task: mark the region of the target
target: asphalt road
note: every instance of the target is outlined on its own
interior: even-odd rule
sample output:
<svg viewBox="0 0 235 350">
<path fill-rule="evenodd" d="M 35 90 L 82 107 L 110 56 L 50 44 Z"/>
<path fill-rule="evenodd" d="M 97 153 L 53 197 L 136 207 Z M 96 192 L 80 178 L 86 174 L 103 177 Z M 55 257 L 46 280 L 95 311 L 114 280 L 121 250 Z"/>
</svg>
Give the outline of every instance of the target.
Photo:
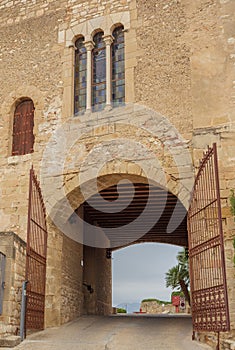
<svg viewBox="0 0 235 350">
<path fill-rule="evenodd" d="M 211 349 L 209 346 L 203 345 L 191 340 L 192 331 L 191 320 L 189 316 L 168 315 L 154 316 L 141 315 L 129 316 L 118 316 L 114 315 L 109 317 L 87 316 L 83 316 L 76 320 L 58 328 L 54 328 L 39 332 L 30 336 L 14 349 L 33 350 L 200 350 Z"/>
</svg>

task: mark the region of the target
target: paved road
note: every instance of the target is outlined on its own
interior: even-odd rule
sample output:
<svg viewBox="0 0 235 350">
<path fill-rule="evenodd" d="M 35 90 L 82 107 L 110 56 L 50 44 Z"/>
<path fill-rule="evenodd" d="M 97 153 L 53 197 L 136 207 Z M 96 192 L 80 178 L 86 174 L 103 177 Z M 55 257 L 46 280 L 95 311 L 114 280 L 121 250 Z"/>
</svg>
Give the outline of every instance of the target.
<svg viewBox="0 0 235 350">
<path fill-rule="evenodd" d="M 167 315 L 155 316 L 117 316 L 115 315 L 110 317 L 84 316 L 59 328 L 48 329 L 44 331 L 30 336 L 15 349 L 32 350 L 199 350 L 212 349 L 204 345 L 195 342 L 191 342 L 191 318 L 188 316 L 171 316 Z"/>
</svg>

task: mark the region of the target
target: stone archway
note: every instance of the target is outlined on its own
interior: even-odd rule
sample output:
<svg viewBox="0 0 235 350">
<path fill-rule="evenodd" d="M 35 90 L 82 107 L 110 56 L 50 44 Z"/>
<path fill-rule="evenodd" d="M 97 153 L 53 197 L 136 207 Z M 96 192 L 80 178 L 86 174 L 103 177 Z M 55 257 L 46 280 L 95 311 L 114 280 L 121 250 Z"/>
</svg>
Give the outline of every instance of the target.
<svg viewBox="0 0 235 350">
<path fill-rule="evenodd" d="M 84 243 L 83 227 L 84 223 L 82 209 L 78 216 L 73 213 L 87 200 L 104 189 L 117 184 L 124 179 L 134 184 L 149 184 L 173 195 L 177 198 L 169 223 L 169 231 L 174 230 L 174 224 L 179 213 L 183 205 L 187 210 L 189 203 L 191 190 L 193 183 L 191 154 L 188 149 L 188 145 L 165 117 L 143 106 L 135 105 L 128 105 L 112 111 L 108 111 L 70 120 L 54 133 L 44 153 L 41 170 L 41 182 L 48 212 L 52 223 L 49 227 L 48 266 L 48 307 L 48 325 L 53 325 L 70 320 L 62 315 L 67 293 L 61 287 L 68 290 L 74 288 L 66 284 L 78 280 L 77 290 L 83 288 L 82 266 L 83 252 L 82 244 L 86 244 L 103 251 L 101 259 L 105 258 L 105 249 L 110 247 L 108 242 L 90 244 Z M 73 307 L 71 317 L 82 312 L 82 300 L 83 296 L 76 292 L 77 303 Z M 68 266 L 74 263 L 71 251 L 73 251 L 79 265 L 79 273 Z M 64 285 L 66 274 L 71 273 L 68 277 Z M 54 314 L 50 311 L 51 307 L 55 309 Z M 100 229 L 96 226 L 96 230 L 100 235 Z M 92 226 L 92 235 L 95 230 Z M 79 309 L 75 306 L 79 304 Z"/>
<path fill-rule="evenodd" d="M 111 310 L 111 260 L 107 258 L 106 251 L 110 245 L 104 246 L 103 241 L 104 234 L 102 224 L 99 220 L 94 220 L 90 217 L 90 223 L 94 230 L 88 233 L 93 235 L 95 228 L 102 238 L 100 246 L 100 240 L 96 237 L 94 242 L 89 245 L 84 237 L 87 233 L 86 222 L 91 213 L 91 204 L 88 198 L 85 202 L 80 188 L 75 188 L 67 198 L 76 201 L 77 210 L 72 213 L 67 219 L 63 226 L 64 233 L 58 229 L 49 225 L 48 270 L 48 283 L 47 288 L 51 293 L 49 300 L 52 297 L 58 301 L 54 311 L 56 316 L 51 320 L 52 315 L 51 308 L 52 304 L 46 312 L 48 321 L 46 325 L 54 325 L 55 318 L 63 323 L 83 313 L 94 314 L 109 314 Z M 175 229 L 174 233 L 166 234 L 167 224 L 177 204 L 177 197 L 151 180 L 153 196 L 160 195 L 160 201 L 156 208 L 156 212 L 162 209 L 162 205 L 167 207 L 161 216 L 158 228 L 162 230 L 159 236 L 155 234 L 157 230 L 153 222 L 149 235 L 144 235 L 138 232 L 139 242 L 144 241 L 156 241 L 176 244 L 187 246 L 187 230 L 185 216 L 187 211 L 181 202 L 181 219 L 179 230 Z M 100 193 L 103 195 L 109 191 L 113 193 L 117 190 L 116 185 L 125 178 L 129 180 L 126 190 L 124 194 L 128 194 L 130 182 L 134 184 L 137 196 L 145 196 L 147 200 L 149 189 L 149 179 L 140 175 L 128 174 L 114 174 L 102 176 L 98 178 Z M 63 200 L 61 210 L 58 209 L 57 216 L 62 214 L 65 203 Z M 121 192 L 126 185 L 121 183 L 119 189 Z M 157 201 L 151 203 L 150 210 L 152 210 Z M 135 207 L 135 200 L 134 198 L 130 211 Z M 71 300 L 77 300 L 78 309 Z M 62 285 L 63 289 L 58 290 L 58 282 Z M 131 236 L 128 244 L 132 244 L 134 240 Z M 93 199 L 97 196 L 97 192 L 94 190 Z M 124 240 L 120 245 L 125 246 L 127 242 Z M 76 221 L 77 217 L 83 218 L 80 222 Z M 89 285 L 94 292 L 90 294 Z M 161 198 L 167 199 L 161 204 Z M 71 312 L 71 303 L 75 309 Z M 51 271 L 54 271 L 54 277 L 52 276 Z M 136 214 L 140 213 L 136 208 Z M 145 206 L 146 202 L 140 204 Z M 85 186 L 89 186 L 89 181 Z"/>
<path fill-rule="evenodd" d="M 101 168 L 99 175 L 92 178 L 91 167 L 87 167 L 84 172 L 86 181 L 81 182 L 79 186 L 74 187 L 72 191 L 68 192 L 67 196 L 57 203 L 53 209 L 55 214 L 54 218 L 55 222 L 59 223 L 64 230 L 63 232 L 69 233 L 70 238 L 80 243 L 84 243 L 84 238 L 87 234 L 87 230 L 82 225 L 78 226 L 79 221 L 76 221 L 77 216 L 82 224 L 89 220 L 93 228 L 91 234 L 94 234 L 94 227 L 102 237 L 101 241 L 95 236 L 95 243 L 88 244 L 85 237 L 85 244 L 88 248 L 83 249 L 83 256 L 88 263 L 86 272 L 82 275 L 81 280 L 84 285 L 89 286 L 97 291 L 93 298 L 89 298 L 85 296 L 85 305 L 87 313 L 100 314 L 109 313 L 111 308 L 110 299 L 111 288 L 110 285 L 110 264 L 106 261 L 107 256 L 105 254 L 106 248 L 112 249 L 114 246 L 110 245 L 110 241 L 103 238 L 107 238 L 101 223 L 103 219 L 99 222 L 99 217 L 83 220 L 84 211 L 76 211 L 78 207 L 81 208 L 81 204 L 85 203 L 84 210 L 88 211 L 88 217 L 91 213 L 90 208 L 90 196 L 97 201 L 97 193 L 104 194 L 102 196 L 107 202 L 108 198 L 106 191 L 110 191 L 114 201 L 119 199 L 118 194 L 118 190 L 115 186 L 119 183 L 120 187 L 124 185 L 121 180 L 126 179 L 133 184 L 135 188 L 141 185 L 143 192 L 147 184 L 161 191 L 169 193 L 176 199 L 174 207 L 179 214 L 179 204 L 184 208 L 184 204 L 179 199 L 182 195 L 177 178 L 173 179 L 176 185 L 171 187 L 172 191 L 163 186 L 163 178 L 159 176 L 159 183 L 156 175 L 161 173 L 155 172 L 155 179 L 141 171 L 139 164 L 133 166 L 133 162 L 123 162 L 114 160 L 107 163 L 105 168 Z M 171 218 L 167 217 L 168 225 L 171 221 Z M 69 203 L 70 207 L 68 211 L 66 207 Z M 127 171 L 121 172 L 121 167 Z M 176 195 L 172 192 L 178 193 L 178 201 Z M 75 238 L 79 232 L 79 239 Z M 115 224 L 117 224 L 117 219 L 115 219 Z M 65 186 L 69 184 L 66 181 Z M 171 216 L 174 217 L 174 211 Z M 71 187 L 71 183 L 67 188 Z M 187 229 L 185 225 L 185 233 Z M 84 275 L 86 279 L 84 283 Z M 112 230 L 115 228 L 111 226 Z M 74 181 L 72 176 L 71 180 Z M 99 266 L 98 270 L 95 269 Z"/>
<path fill-rule="evenodd" d="M 63 232 L 64 224 L 73 213 L 85 200 L 106 187 L 110 186 L 127 177 L 141 177 L 151 183 L 155 183 L 178 197 L 180 202 L 188 209 L 191 191 L 193 186 L 193 171 L 191 155 L 187 144 L 167 118 L 143 106 L 133 105 L 128 105 L 115 110 L 84 116 L 84 120 L 73 119 L 60 127 L 52 137 L 44 153 L 41 170 L 41 182 L 48 213 L 51 218 Z M 174 215 L 170 223 L 174 223 Z M 177 214 L 177 205 L 174 214 Z M 97 127 L 96 117 L 99 121 Z"/>
</svg>

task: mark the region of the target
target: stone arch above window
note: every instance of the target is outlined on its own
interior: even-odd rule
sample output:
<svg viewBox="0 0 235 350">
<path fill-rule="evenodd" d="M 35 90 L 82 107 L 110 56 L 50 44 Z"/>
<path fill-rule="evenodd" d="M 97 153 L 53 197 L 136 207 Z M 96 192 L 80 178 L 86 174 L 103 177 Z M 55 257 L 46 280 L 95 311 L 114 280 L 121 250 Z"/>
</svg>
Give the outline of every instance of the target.
<svg viewBox="0 0 235 350">
<path fill-rule="evenodd" d="M 33 129 L 34 125 L 34 102 L 30 99 L 24 99 L 19 101 L 16 106 L 14 113 L 13 126 L 12 149 L 12 155 L 22 155 L 34 152 L 33 151 L 34 139 Z"/>
<path fill-rule="evenodd" d="M 84 37 L 85 42 L 93 41 L 93 36 L 95 32 L 98 28 L 104 32 L 104 36 L 111 35 L 114 28 L 117 23 L 123 24 L 124 30 L 130 29 L 130 11 L 125 11 L 123 12 L 113 13 L 91 19 L 79 24 L 72 26 L 66 30 L 63 29 L 59 30 L 58 37 L 58 42 L 61 43 L 65 41 L 66 48 L 67 47 L 73 46 L 79 35 Z"/>
</svg>

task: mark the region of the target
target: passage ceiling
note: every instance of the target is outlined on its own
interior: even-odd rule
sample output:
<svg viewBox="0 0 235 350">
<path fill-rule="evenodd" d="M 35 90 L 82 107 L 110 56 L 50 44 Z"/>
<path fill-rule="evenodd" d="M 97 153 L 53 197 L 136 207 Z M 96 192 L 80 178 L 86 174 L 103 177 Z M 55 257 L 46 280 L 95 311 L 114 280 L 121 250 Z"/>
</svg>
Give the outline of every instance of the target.
<svg viewBox="0 0 235 350">
<path fill-rule="evenodd" d="M 150 242 L 158 242 L 174 244 L 183 246 L 187 246 L 188 242 L 187 235 L 187 225 L 186 216 L 187 212 L 184 206 L 178 202 L 177 207 L 177 215 L 174 215 L 174 221 L 181 223 L 171 232 L 167 232 L 167 227 L 175 209 L 177 201 L 177 197 L 161 188 L 153 185 L 138 183 L 133 184 L 129 183 L 122 183 L 105 189 L 94 195 L 86 202 L 83 205 L 84 211 L 84 219 L 91 224 L 104 228 L 113 228 L 124 227 L 137 219 L 137 225 L 131 225 L 116 237 L 112 237 L 112 241 L 116 241 L 115 245 L 125 240 L 125 235 L 135 243 Z M 142 221 L 144 209 L 144 218 Z"/>
</svg>

